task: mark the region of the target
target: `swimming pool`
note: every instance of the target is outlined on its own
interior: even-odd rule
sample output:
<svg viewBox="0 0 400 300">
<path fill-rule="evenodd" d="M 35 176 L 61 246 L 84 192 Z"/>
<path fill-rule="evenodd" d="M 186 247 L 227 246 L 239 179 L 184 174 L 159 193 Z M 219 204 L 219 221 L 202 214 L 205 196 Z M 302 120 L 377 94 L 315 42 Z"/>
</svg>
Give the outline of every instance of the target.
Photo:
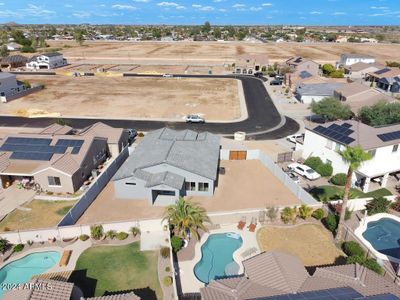
<svg viewBox="0 0 400 300">
<path fill-rule="evenodd" d="M 375 250 L 385 255 L 398 259 L 400 259 L 400 222 L 397 221 L 391 218 L 381 218 L 380 220 L 368 222 L 366 230 L 361 234 L 372 246 Z"/>
<path fill-rule="evenodd" d="M 0 297 L 1 299 L 5 291 L 3 288 L 7 288 L 7 284 L 11 284 L 13 285 L 26 282 L 30 280 L 33 275 L 37 275 L 41 274 L 45 272 L 54 266 L 60 259 L 60 253 L 56 251 L 48 251 L 46 252 L 42 252 L 34 253 L 27 255 L 22 258 L 9 263 L 0 269 Z"/>
<path fill-rule="evenodd" d="M 195 276 L 203 283 L 209 283 L 211 280 L 229 275 L 236 275 L 239 270 L 239 265 L 233 260 L 233 253 L 242 246 L 243 242 L 241 236 L 235 233 L 220 233 L 218 234 L 211 234 L 201 248 L 202 256 L 201 260 L 196 265 L 194 269 Z"/>
</svg>

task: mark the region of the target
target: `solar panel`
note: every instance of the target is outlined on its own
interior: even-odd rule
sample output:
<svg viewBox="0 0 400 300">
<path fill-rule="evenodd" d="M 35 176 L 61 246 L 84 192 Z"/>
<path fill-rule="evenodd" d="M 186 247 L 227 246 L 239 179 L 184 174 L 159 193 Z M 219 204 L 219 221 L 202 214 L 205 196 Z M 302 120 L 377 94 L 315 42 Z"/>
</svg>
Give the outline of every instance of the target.
<svg viewBox="0 0 400 300">
<path fill-rule="evenodd" d="M 10 159 L 21 160 L 34 160 L 45 161 L 49 161 L 53 155 L 53 153 L 47 153 L 29 152 L 13 152 L 10 157 Z"/>
<path fill-rule="evenodd" d="M 362 298 L 358 298 L 354 300 L 357 300 L 361 299 L 376 300 L 399 300 L 400 298 L 392 294 L 381 294 L 383 295 L 378 295 Z"/>
<path fill-rule="evenodd" d="M 303 80 L 304 79 L 312 77 L 312 73 L 311 75 L 310 73 L 306 71 L 302 71 L 301 73 L 300 71 L 300 76 Z"/>
<path fill-rule="evenodd" d="M 376 135 L 384 142 L 391 141 L 398 139 L 400 139 L 400 131 L 394 131 L 396 132 L 391 132 L 383 134 Z"/>
<path fill-rule="evenodd" d="M 332 124 L 328 127 L 326 128 L 320 125 L 315 128 L 314 131 L 320 133 L 325 136 L 340 143 L 347 145 L 356 140 L 348 136 L 354 132 L 353 130 L 349 129 L 352 125 L 348 123 L 345 123 L 341 125 L 336 124 Z"/>
<path fill-rule="evenodd" d="M 390 68 L 386 68 L 379 70 L 374 73 L 378 75 L 379 75 L 387 72 L 391 70 Z"/>
<path fill-rule="evenodd" d="M 9 137 L 5 142 L 6 144 L 23 145 L 50 145 L 50 144 L 52 140 L 51 139 L 37 138 L 27 138 L 13 137 Z"/>
<path fill-rule="evenodd" d="M 76 147 L 78 147 L 82 146 L 84 141 L 82 140 L 63 139 L 62 139 L 59 139 L 56 144 L 58 146 Z"/>
<path fill-rule="evenodd" d="M 351 124 L 347 123 L 343 123 L 341 126 L 345 128 L 350 128 L 353 126 Z"/>
<path fill-rule="evenodd" d="M 329 289 L 317 291 L 305 292 L 294 294 L 289 294 L 262 298 L 262 299 L 281 300 L 293 300 L 297 299 L 308 300 L 345 300 L 364 299 L 363 295 L 351 288 L 347 287 L 345 288 L 339 288 Z"/>
</svg>

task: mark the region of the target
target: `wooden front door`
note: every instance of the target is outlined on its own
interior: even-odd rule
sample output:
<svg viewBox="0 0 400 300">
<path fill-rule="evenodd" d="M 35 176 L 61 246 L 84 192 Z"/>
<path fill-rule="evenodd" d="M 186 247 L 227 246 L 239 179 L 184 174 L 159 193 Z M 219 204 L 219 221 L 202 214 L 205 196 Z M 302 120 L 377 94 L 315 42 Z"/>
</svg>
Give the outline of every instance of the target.
<svg viewBox="0 0 400 300">
<path fill-rule="evenodd" d="M 229 161 L 230 160 L 246 160 L 247 156 L 247 151 L 230 151 Z"/>
</svg>

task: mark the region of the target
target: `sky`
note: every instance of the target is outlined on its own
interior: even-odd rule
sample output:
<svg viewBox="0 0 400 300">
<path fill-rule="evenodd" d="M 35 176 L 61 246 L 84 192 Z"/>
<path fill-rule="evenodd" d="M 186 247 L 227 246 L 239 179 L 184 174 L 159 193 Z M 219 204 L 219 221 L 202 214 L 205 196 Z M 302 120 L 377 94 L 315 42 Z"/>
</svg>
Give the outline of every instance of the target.
<svg viewBox="0 0 400 300">
<path fill-rule="evenodd" d="M 207 21 L 215 25 L 257 25 L 280 24 L 327 25 L 400 25 L 400 0 L 166 0 L 62 0 L 0 0 L 0 23 L 15 22 L 22 24 L 70 24 L 74 23 L 111 24 L 201 24 Z"/>
</svg>

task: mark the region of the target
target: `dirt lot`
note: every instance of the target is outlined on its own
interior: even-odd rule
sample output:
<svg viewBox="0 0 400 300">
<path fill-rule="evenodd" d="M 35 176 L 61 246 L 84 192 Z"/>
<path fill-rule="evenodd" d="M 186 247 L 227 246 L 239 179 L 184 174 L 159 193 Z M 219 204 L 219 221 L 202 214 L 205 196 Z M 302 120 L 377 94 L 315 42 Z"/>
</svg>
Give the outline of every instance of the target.
<svg viewBox="0 0 400 300">
<path fill-rule="evenodd" d="M 333 62 L 337 61 L 340 54 L 346 52 L 356 52 L 362 54 L 368 54 L 376 57 L 379 62 L 392 61 L 400 61 L 400 45 L 396 44 L 387 44 L 319 43 L 312 44 L 296 43 L 270 43 L 264 44 L 260 43 L 230 42 L 174 42 L 170 43 L 154 42 L 99 42 L 91 41 L 85 42 L 83 46 L 78 46 L 74 41 L 49 41 L 48 43 L 53 47 L 63 48 L 62 51 L 65 57 L 71 61 L 86 60 L 113 60 L 114 64 L 118 60 L 128 61 L 143 64 L 151 62 L 185 64 L 190 61 L 214 64 L 232 63 L 237 55 L 245 53 L 256 54 L 267 53 L 272 61 L 281 61 L 289 57 L 298 55 L 313 59 L 319 62 Z"/>
<path fill-rule="evenodd" d="M 314 266 L 334 263 L 339 256 L 344 255 L 333 243 L 329 232 L 320 225 L 308 224 L 304 224 L 294 227 L 279 227 L 267 226 L 260 229 L 257 233 L 257 238 L 261 251 L 265 251 L 276 250 L 297 256 L 306 266 Z"/>
<path fill-rule="evenodd" d="M 223 211 L 229 211 L 254 208 L 261 208 L 269 206 L 282 206 L 294 204 L 300 204 L 299 200 L 287 189 L 283 185 L 277 178 L 257 160 L 250 161 L 221 161 L 221 166 L 226 168 L 226 175 L 220 176 L 218 186 L 212 198 L 200 197 L 190 197 L 189 199 L 198 203 L 210 212 Z M 161 217 L 165 207 L 149 206 L 147 200 L 129 200 L 115 199 L 113 183 L 109 183 L 95 201 L 88 209 L 77 223 L 84 224 L 103 221 L 104 222 L 134 219 L 157 218 Z"/>
<path fill-rule="evenodd" d="M 65 116 L 79 116 L 121 118 L 154 118 L 183 119 L 186 114 L 193 113 L 204 115 L 206 120 L 231 120 L 239 118 L 241 114 L 238 92 L 238 82 L 231 79 L 168 78 L 125 78 L 120 76 L 108 77 L 99 76 L 93 77 L 74 77 L 62 75 L 54 76 L 17 76 L 18 80 L 27 80 L 31 83 L 40 83 L 45 84 L 45 89 L 1 106 L 1 113 L 13 115 L 28 115 L 32 112 L 46 112 L 54 116 L 60 115 Z"/>
</svg>

